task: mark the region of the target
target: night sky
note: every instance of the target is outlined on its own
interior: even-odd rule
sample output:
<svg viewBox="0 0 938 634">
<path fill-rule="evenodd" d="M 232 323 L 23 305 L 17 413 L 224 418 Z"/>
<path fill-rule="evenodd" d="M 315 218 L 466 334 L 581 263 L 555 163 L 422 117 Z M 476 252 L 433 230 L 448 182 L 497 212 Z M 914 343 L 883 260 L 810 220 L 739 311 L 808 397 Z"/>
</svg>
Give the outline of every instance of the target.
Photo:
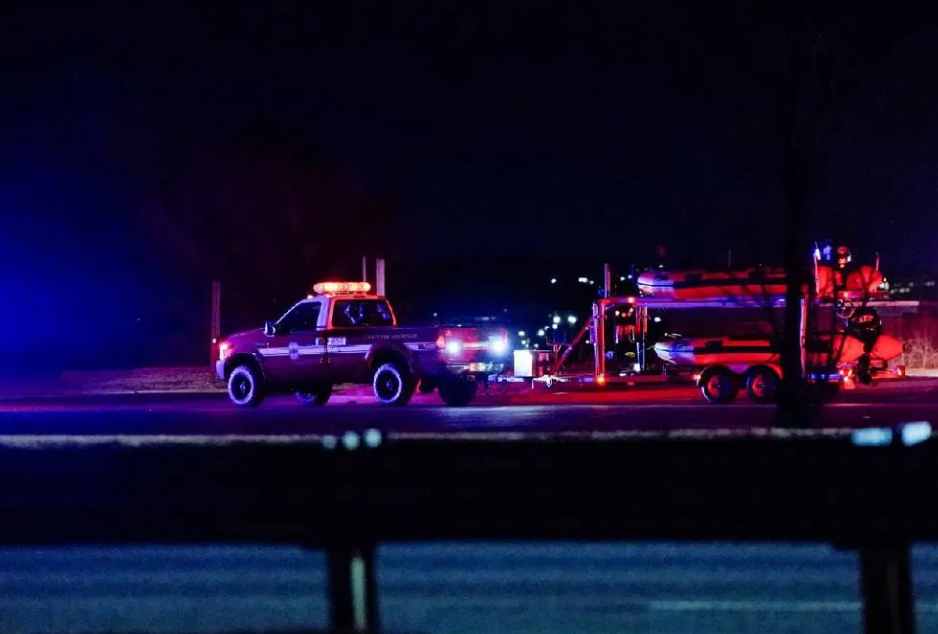
<svg viewBox="0 0 938 634">
<path fill-rule="evenodd" d="M 144 361 L 170 362 L 202 353 L 208 282 L 217 277 L 225 284 L 225 329 L 248 325 L 287 306 L 317 278 L 358 275 L 361 254 L 389 257 L 391 293 L 418 317 L 434 307 L 462 311 L 536 299 L 551 274 L 575 275 L 606 260 L 622 265 L 652 262 L 657 244 L 665 244 L 673 262 L 707 265 L 725 261 L 728 248 L 739 263 L 780 262 L 784 204 L 781 172 L 785 137 L 778 126 L 793 42 L 810 51 L 816 64 L 804 79 L 799 111 L 817 114 L 810 129 L 817 148 L 807 235 L 848 241 L 862 259 L 880 250 L 886 271 L 938 270 L 935 233 L 938 195 L 938 30 L 932 17 L 876 8 L 866 13 L 804 12 L 795 4 L 759 11 L 740 3 L 692 8 L 673 5 L 495 3 L 454 10 L 441 3 L 379 3 L 248 8 L 12 9 L 3 14 L 0 179 L 2 328 L 21 332 L 7 365 L 42 356 L 44 363 L 98 365 Z M 143 355 L 127 342 L 137 337 L 159 349 Z"/>
</svg>

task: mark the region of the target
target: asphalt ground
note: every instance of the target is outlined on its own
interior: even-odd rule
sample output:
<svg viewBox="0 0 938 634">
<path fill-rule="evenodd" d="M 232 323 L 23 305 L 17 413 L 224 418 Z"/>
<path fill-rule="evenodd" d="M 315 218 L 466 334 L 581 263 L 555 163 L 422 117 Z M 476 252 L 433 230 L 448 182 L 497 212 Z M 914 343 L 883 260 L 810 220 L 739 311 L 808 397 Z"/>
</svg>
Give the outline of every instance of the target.
<svg viewBox="0 0 938 634">
<path fill-rule="evenodd" d="M 863 631 L 856 553 L 818 544 L 548 543 L 446 543 L 381 546 L 377 566 L 382 626 L 388 633 L 476 634 L 480 632 L 526 634 L 613 633 L 684 634 L 688 633 L 819 634 Z M 314 632 L 327 626 L 325 561 L 322 553 L 293 548 L 240 546 L 0 549 L 0 629 L 6 634 L 136 632 Z M 920 632 L 938 631 L 938 548 L 931 544 L 914 547 L 912 563 Z"/>
<path fill-rule="evenodd" d="M 304 406 L 290 395 L 269 396 L 258 408 L 236 409 L 223 394 L 102 395 L 81 397 L 9 399 L 0 401 L 0 435 L 31 434 L 78 435 L 85 434 L 202 435 L 225 434 L 332 434 L 375 427 L 389 436 L 397 434 L 455 434 L 502 431 L 521 434 L 590 433 L 695 429 L 750 429 L 770 427 L 775 423 L 775 406 L 753 403 L 743 395 L 731 404 L 706 404 L 693 386 L 666 384 L 585 390 L 556 385 L 553 390 L 517 386 L 492 388 L 466 408 L 445 407 L 436 394 L 416 395 L 407 407 L 387 407 L 377 404 L 366 387 L 337 392 L 326 406 Z M 938 379 L 926 378 L 884 381 L 876 385 L 843 392 L 823 406 L 812 427 L 837 428 L 884 425 L 923 420 L 938 423 Z"/>
<path fill-rule="evenodd" d="M 388 632 L 468 633 L 487 632 L 759 632 L 858 632 L 862 624 L 856 553 L 820 544 L 756 544 L 434 543 L 385 545 L 379 549 L 378 570 L 383 625 Z M 609 434 L 649 431 L 760 429 L 773 424 L 775 408 L 741 399 L 728 405 L 707 405 L 690 385 L 658 385 L 592 391 L 568 389 L 494 389 L 467 408 L 446 408 L 435 395 L 418 395 L 407 408 L 379 407 L 365 388 L 337 393 L 326 407 L 301 406 L 291 395 L 272 397 L 255 409 L 237 409 L 222 395 L 105 395 L 92 397 L 11 399 L 0 401 L 0 435 L 80 436 L 85 435 L 323 435 L 377 427 L 390 437 L 460 436 L 493 432 L 518 435 Z M 324 556 L 316 551 L 245 544 L 241 546 L 0 548 L 0 632 L 185 632 L 314 631 L 327 625 Z M 845 392 L 825 406 L 816 427 L 840 428 L 938 419 L 938 380 L 910 379 Z M 913 577 L 921 632 L 938 631 L 938 548 L 920 544 L 913 550 Z"/>
</svg>

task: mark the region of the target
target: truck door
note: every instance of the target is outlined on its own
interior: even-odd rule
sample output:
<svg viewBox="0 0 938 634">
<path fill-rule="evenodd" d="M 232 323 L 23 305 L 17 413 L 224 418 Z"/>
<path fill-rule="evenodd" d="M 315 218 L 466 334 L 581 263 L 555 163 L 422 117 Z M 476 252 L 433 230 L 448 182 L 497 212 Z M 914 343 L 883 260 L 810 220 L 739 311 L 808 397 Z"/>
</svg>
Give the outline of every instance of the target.
<svg viewBox="0 0 938 634">
<path fill-rule="evenodd" d="M 325 349 L 324 332 L 317 327 L 322 303 L 314 300 L 301 302 L 295 306 L 277 322 L 275 335 L 266 350 L 261 350 L 268 379 L 279 384 L 288 384 L 300 386 L 316 382 L 322 379 L 325 373 Z"/>
<path fill-rule="evenodd" d="M 386 300 L 377 298 L 365 299 L 341 299 L 335 301 L 332 314 L 332 327 L 327 334 L 327 352 L 330 371 L 337 381 L 359 381 L 368 379 L 369 370 L 367 356 L 373 345 L 389 339 L 393 329 L 394 319 Z"/>
</svg>

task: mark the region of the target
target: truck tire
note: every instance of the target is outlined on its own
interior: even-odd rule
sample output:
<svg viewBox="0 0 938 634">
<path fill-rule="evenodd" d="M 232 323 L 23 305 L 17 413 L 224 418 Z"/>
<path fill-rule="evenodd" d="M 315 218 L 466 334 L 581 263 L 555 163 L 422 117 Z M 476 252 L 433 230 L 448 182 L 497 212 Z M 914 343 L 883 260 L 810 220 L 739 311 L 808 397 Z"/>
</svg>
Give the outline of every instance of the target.
<svg viewBox="0 0 938 634">
<path fill-rule="evenodd" d="M 262 379 L 261 374 L 254 365 L 244 364 L 234 368 L 228 377 L 227 390 L 230 400 L 239 407 L 254 407 L 260 404 L 264 397 Z"/>
<path fill-rule="evenodd" d="M 758 403 L 770 403 L 775 402 L 779 384 L 779 378 L 775 372 L 769 367 L 757 367 L 750 370 L 747 375 L 746 382 L 746 386 L 747 392 L 751 400 Z"/>
<path fill-rule="evenodd" d="M 440 396 L 446 405 L 450 406 L 459 407 L 467 405 L 474 399 L 477 389 L 477 382 L 462 378 L 454 378 L 454 379 L 441 382 L 439 385 L 439 390 Z"/>
<path fill-rule="evenodd" d="M 739 389 L 739 384 L 737 378 L 728 370 L 724 368 L 710 368 L 702 374 L 698 383 L 701 393 L 706 400 L 711 403 L 726 403 L 735 399 Z"/>
<path fill-rule="evenodd" d="M 311 405 L 318 406 L 326 405 L 332 393 L 332 385 L 328 383 L 320 385 L 314 386 L 308 389 L 295 392 L 295 396 L 300 403 L 307 406 Z"/>
<path fill-rule="evenodd" d="M 394 361 L 381 364 L 374 372 L 372 383 L 374 393 L 377 400 L 384 405 L 399 406 L 406 405 L 410 400 L 416 387 L 415 380 L 403 364 Z"/>
</svg>

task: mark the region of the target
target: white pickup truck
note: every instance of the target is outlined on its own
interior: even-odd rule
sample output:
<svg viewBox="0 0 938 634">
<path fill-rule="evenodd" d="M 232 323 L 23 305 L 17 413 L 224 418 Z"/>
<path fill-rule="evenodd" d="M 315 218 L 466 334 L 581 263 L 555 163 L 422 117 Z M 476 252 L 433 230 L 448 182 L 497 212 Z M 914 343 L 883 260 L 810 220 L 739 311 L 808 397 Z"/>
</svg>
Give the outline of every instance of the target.
<svg viewBox="0 0 938 634">
<path fill-rule="evenodd" d="M 257 406 L 266 394 L 274 392 L 294 392 L 302 402 L 321 405 L 327 402 L 336 383 L 371 383 L 377 401 L 387 405 L 405 405 L 418 387 L 423 393 L 438 389 L 443 402 L 455 406 L 465 405 L 475 398 L 477 379 L 502 372 L 508 349 L 507 331 L 500 328 L 401 327 L 387 298 L 369 293 L 370 287 L 366 282 L 324 282 L 314 286 L 315 293 L 298 302 L 276 321 L 266 322 L 265 327 L 231 335 L 220 343 L 216 375 L 227 383 L 230 400 L 237 406 Z"/>
</svg>

